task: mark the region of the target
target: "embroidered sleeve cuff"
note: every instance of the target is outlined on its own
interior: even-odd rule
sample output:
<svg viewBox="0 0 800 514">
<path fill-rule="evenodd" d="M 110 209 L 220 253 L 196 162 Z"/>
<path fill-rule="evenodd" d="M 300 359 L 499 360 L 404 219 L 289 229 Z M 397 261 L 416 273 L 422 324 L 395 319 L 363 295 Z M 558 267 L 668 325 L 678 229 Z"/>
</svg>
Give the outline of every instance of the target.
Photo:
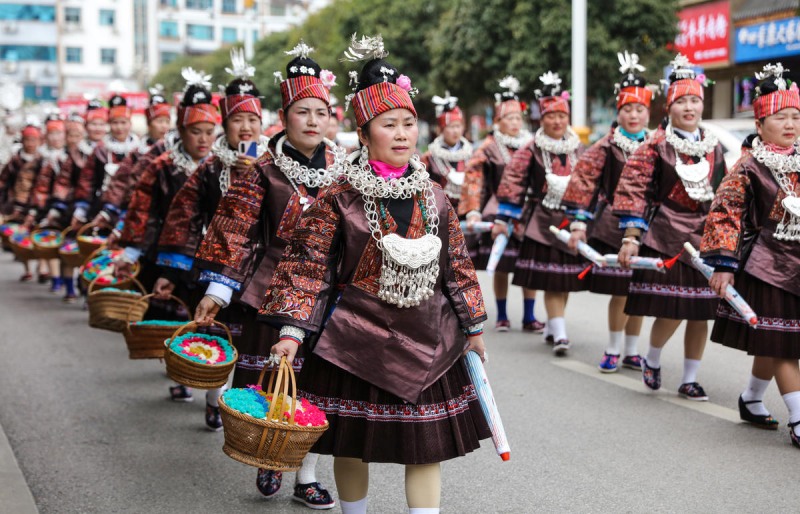
<svg viewBox="0 0 800 514">
<path fill-rule="evenodd" d="M 200 275 L 198 280 L 202 283 L 217 283 L 226 286 L 235 291 L 241 291 L 241 283 L 238 282 L 222 274 L 207 270 L 203 270 Z"/>
<path fill-rule="evenodd" d="M 53 208 L 61 212 L 65 212 L 68 208 L 67 204 L 63 202 L 59 201 L 53 203 Z"/>
<path fill-rule="evenodd" d="M 114 204 L 106 203 L 103 207 L 103 211 L 100 211 L 106 213 L 109 215 L 118 216 L 120 215 L 120 209 L 113 205 Z"/>
<path fill-rule="evenodd" d="M 78 203 L 72 216 L 82 222 L 87 222 L 87 207 L 89 206 L 85 206 Z"/>
<path fill-rule="evenodd" d="M 159 253 L 157 259 L 157 265 L 172 268 L 188 271 L 192 269 L 194 258 L 182 254 L 174 253 Z"/>
<path fill-rule="evenodd" d="M 504 203 L 500 203 L 498 207 L 498 216 L 503 216 L 517 220 L 519 220 L 522 216 L 522 206 L 512 204 Z"/>
<path fill-rule="evenodd" d="M 482 214 L 478 211 L 476 210 L 472 210 L 467 213 L 465 217 L 468 220 L 472 217 L 482 218 Z"/>
<path fill-rule="evenodd" d="M 718 255 L 716 256 L 710 256 L 703 259 L 706 264 L 712 267 L 717 271 L 724 272 L 735 272 L 739 267 L 738 260 L 732 257 Z"/>
<path fill-rule="evenodd" d="M 620 219 L 619 226 L 620 229 L 634 228 L 638 228 L 644 231 L 648 231 L 649 227 L 648 223 L 642 218 L 631 216 L 625 216 Z"/>
<path fill-rule="evenodd" d="M 215 297 L 223 302 L 222 305 L 226 307 L 230 304 L 233 292 L 233 289 L 225 285 L 218 282 L 211 282 L 208 286 L 206 293 L 207 296 Z"/>
<path fill-rule="evenodd" d="M 567 216 L 572 220 L 585 221 L 593 220 L 595 218 L 591 212 L 581 209 L 567 209 L 566 212 Z"/>
<path fill-rule="evenodd" d="M 61 217 L 61 213 L 58 209 L 54 207 L 49 210 L 47 214 L 47 217 L 52 219 L 57 220 Z"/>
<path fill-rule="evenodd" d="M 463 330 L 467 336 L 470 337 L 478 336 L 483 334 L 484 327 L 484 323 L 478 323 L 467 328 Z"/>
</svg>

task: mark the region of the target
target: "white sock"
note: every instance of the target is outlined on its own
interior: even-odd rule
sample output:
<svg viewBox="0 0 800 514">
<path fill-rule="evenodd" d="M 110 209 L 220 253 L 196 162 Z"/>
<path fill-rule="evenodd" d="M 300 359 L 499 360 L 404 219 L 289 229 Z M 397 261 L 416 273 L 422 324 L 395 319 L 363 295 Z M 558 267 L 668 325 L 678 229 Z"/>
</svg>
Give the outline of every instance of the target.
<svg viewBox="0 0 800 514">
<path fill-rule="evenodd" d="M 761 402 L 769 385 L 772 380 L 763 380 L 751 374 L 748 385 L 742 394 L 742 399 L 744 402 L 755 401 Z M 745 405 L 751 414 L 765 416 L 770 414 L 763 403 L 754 403 L 754 404 Z"/>
<path fill-rule="evenodd" d="M 648 351 L 646 358 L 647 365 L 651 368 L 660 368 L 661 366 L 660 359 L 663 348 L 657 348 L 651 346 Z"/>
<path fill-rule="evenodd" d="M 301 467 L 296 474 L 296 484 L 308 484 L 317 482 L 315 471 L 316 466 L 319 456 L 319 454 L 309 452 L 302 461 Z"/>
<path fill-rule="evenodd" d="M 783 395 L 783 399 L 789 412 L 789 423 L 800 421 L 800 391 L 795 391 Z M 795 434 L 800 435 L 800 425 L 794 427 Z"/>
<path fill-rule="evenodd" d="M 553 337 L 556 342 L 563 339 L 567 339 L 566 326 L 564 317 L 557 317 L 548 319 L 549 332 Z"/>
<path fill-rule="evenodd" d="M 683 378 L 681 384 L 684 384 L 696 382 L 697 373 L 699 369 L 701 361 L 699 360 L 684 358 L 684 371 Z"/>
<path fill-rule="evenodd" d="M 619 356 L 622 345 L 624 335 L 624 331 L 609 331 L 609 343 L 606 350 L 606 353 Z"/>
<path fill-rule="evenodd" d="M 223 387 L 212 389 L 207 390 L 206 396 L 206 400 L 207 404 L 213 407 L 219 407 L 218 400 L 221 395 L 225 389 L 225 385 Z"/>
<path fill-rule="evenodd" d="M 409 508 L 409 514 L 439 514 L 440 512 L 440 508 Z"/>
<path fill-rule="evenodd" d="M 634 356 L 638 355 L 638 348 L 637 348 L 639 337 L 638 335 L 624 335 L 625 346 L 625 350 L 624 352 L 626 356 Z"/>
<path fill-rule="evenodd" d="M 343 514 L 367 514 L 367 497 L 360 500 L 352 502 L 348 502 L 340 499 L 339 502 Z"/>
</svg>

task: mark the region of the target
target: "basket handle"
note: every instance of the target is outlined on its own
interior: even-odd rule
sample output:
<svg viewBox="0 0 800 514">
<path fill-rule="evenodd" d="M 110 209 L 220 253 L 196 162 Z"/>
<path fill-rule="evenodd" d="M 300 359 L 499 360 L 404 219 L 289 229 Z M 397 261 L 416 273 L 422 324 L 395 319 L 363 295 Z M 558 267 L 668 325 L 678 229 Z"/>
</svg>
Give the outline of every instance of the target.
<svg viewBox="0 0 800 514">
<path fill-rule="evenodd" d="M 61 231 L 62 241 L 66 241 L 67 237 L 69 233 L 74 231 L 70 226 L 67 227 Z M 77 231 L 74 232 L 76 232 L 76 238 L 77 236 Z"/>
<path fill-rule="evenodd" d="M 146 294 L 146 290 L 142 284 L 133 276 L 128 279 L 135 284 L 144 296 Z M 90 283 L 87 292 L 87 294 L 92 292 L 95 285 L 100 276 L 99 275 L 93 279 Z M 114 283 L 114 285 L 120 285 L 129 281 L 127 279 Z"/>
<path fill-rule="evenodd" d="M 274 420 L 275 411 L 278 405 L 279 394 L 282 393 L 286 399 L 291 386 L 290 420 L 288 421 L 290 425 L 295 425 L 295 417 L 297 402 L 296 378 L 292 366 L 287 361 L 286 357 L 282 356 L 276 372 L 275 369 L 271 370 L 267 391 L 272 393 L 273 400 L 270 405 L 270 409 L 267 416 L 267 420 Z M 266 364 L 262 369 L 259 378 L 259 383 L 263 385 L 263 381 L 267 367 Z M 278 420 L 280 417 L 280 413 L 278 413 Z"/>
<path fill-rule="evenodd" d="M 126 316 L 127 323 L 131 323 L 130 315 L 133 311 L 134 307 L 140 303 L 156 295 L 154 293 L 150 293 L 145 295 L 138 299 L 129 306 Z M 190 320 L 192 317 L 192 313 L 190 309 L 186 303 L 178 297 L 173 295 L 169 295 L 169 299 L 173 300 L 180 304 L 186 310 L 188 314 Z"/>
<path fill-rule="evenodd" d="M 82 236 L 85 232 L 91 228 L 101 228 L 91 222 L 84 225 L 79 228 L 76 234 L 76 238 Z"/>
<path fill-rule="evenodd" d="M 185 324 L 181 326 L 175 331 L 171 337 L 165 340 L 165 345 L 168 349 L 171 341 L 178 337 L 185 329 L 190 328 L 194 328 L 198 326 L 197 322 L 190 320 Z M 219 326 L 223 328 L 227 336 L 228 341 L 233 348 L 233 344 L 232 335 L 228 327 L 224 324 L 216 320 L 212 320 L 211 323 Z"/>
</svg>

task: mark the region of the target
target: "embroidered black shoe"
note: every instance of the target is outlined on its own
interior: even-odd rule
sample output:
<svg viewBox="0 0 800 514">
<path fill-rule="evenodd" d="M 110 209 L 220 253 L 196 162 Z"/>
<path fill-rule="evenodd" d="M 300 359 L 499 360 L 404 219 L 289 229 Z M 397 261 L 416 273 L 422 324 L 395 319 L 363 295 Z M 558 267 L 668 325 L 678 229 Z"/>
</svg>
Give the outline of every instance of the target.
<svg viewBox="0 0 800 514">
<path fill-rule="evenodd" d="M 317 482 L 306 484 L 296 484 L 294 488 L 294 493 L 292 499 L 301 503 L 312 509 L 319 510 L 324 510 L 331 509 L 335 506 L 335 502 L 329 492 L 325 489 Z"/>
</svg>

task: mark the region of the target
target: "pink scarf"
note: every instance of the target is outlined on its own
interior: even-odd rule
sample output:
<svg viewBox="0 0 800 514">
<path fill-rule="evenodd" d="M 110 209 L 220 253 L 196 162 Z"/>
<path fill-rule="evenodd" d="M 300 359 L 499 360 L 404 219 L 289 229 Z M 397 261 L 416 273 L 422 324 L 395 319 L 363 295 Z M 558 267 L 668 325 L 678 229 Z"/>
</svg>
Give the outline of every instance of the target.
<svg viewBox="0 0 800 514">
<path fill-rule="evenodd" d="M 770 143 L 764 143 L 767 150 L 771 152 L 776 153 L 783 155 L 791 155 L 794 151 L 794 146 L 785 147 Z"/>
<path fill-rule="evenodd" d="M 403 176 L 408 168 L 408 164 L 401 167 L 395 167 L 389 164 L 380 161 L 370 160 L 368 161 L 377 176 L 385 180 L 395 179 Z"/>
</svg>

